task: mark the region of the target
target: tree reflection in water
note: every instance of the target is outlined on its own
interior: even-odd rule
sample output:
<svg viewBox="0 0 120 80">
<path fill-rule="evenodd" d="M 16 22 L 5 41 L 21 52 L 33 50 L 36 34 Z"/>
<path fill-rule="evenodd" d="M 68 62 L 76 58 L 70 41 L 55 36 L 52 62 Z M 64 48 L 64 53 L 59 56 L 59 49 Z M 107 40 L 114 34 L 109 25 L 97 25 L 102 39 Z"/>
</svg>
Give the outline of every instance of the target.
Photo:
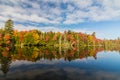
<svg viewBox="0 0 120 80">
<path fill-rule="evenodd" d="M 96 55 L 98 54 L 96 53 L 103 51 L 104 49 L 103 47 L 89 47 L 76 49 L 72 50 L 74 49 L 62 48 L 63 49 L 52 47 L 22 47 L 24 48 L 16 47 L 11 48 L 9 47 L 0 47 L 0 58 L 1 70 L 4 74 L 5 76 L 9 70 L 9 69 L 11 62 L 18 60 L 24 60 L 33 62 L 37 62 L 36 61 L 45 59 L 48 60 L 55 60 L 64 59 L 66 61 L 70 61 L 78 59 L 82 59 L 90 57 L 94 57 L 92 58 L 97 59 Z M 120 51 L 118 47 L 118 50 L 117 48 L 113 48 L 117 51 Z M 113 51 L 113 49 L 108 49 L 107 47 L 106 51 L 109 50 Z"/>
<path fill-rule="evenodd" d="M 6 47 L 2 48 L 1 46 L 0 51 L 0 57 L 1 69 L 5 75 L 9 70 L 9 67 L 11 62 L 17 60 L 26 60 L 35 62 L 36 61 L 44 58 L 45 59 L 51 60 L 64 58 L 64 60 L 69 61 L 77 59 L 81 58 L 79 59 L 90 57 L 94 57 L 96 60 L 96 56 L 97 52 L 104 50 L 100 47 L 94 48 L 87 48 L 89 47 L 82 49 L 77 50 L 67 49 L 63 49 L 60 51 L 61 50 L 53 47 L 48 48 L 44 47 L 38 47 L 40 48 L 34 47 L 26 47 L 22 48 L 16 47 L 11 49 L 8 47 Z"/>
<path fill-rule="evenodd" d="M 11 57 L 11 52 L 10 54 L 11 50 L 9 47 L 6 47 L 1 49 L 0 47 L 0 59 L 1 69 L 4 74 L 5 76 L 9 70 L 9 67 L 12 60 Z"/>
</svg>

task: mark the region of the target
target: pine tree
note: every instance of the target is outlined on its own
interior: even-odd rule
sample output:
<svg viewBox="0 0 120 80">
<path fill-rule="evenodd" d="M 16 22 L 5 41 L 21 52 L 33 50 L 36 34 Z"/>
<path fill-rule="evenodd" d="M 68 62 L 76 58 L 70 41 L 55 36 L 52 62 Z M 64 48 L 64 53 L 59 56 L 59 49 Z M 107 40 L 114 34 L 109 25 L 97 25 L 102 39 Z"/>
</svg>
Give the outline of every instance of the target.
<svg viewBox="0 0 120 80">
<path fill-rule="evenodd" d="M 12 34 L 13 33 L 13 29 L 14 25 L 13 27 L 13 21 L 10 19 L 6 21 L 5 24 L 4 30 L 5 34 Z"/>
</svg>

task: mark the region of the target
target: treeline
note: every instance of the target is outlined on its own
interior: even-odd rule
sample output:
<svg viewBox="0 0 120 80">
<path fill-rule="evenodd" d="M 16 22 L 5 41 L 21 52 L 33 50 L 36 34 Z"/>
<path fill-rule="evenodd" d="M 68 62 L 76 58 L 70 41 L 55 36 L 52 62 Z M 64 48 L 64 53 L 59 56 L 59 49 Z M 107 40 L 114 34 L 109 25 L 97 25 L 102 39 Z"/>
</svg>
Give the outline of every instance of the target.
<svg viewBox="0 0 120 80">
<path fill-rule="evenodd" d="M 107 40 L 109 39 L 104 39 L 103 41 L 104 45 L 115 46 L 120 46 L 120 38 L 116 39 L 112 40 L 114 39 Z"/>
<path fill-rule="evenodd" d="M 107 40 L 108 39 L 103 40 L 104 49 L 106 50 L 117 51 L 119 50 L 117 49 L 120 49 L 120 38 L 116 39 L 112 40 L 113 39 Z M 120 50 L 118 51 L 120 52 Z"/>
<path fill-rule="evenodd" d="M 107 44 L 108 40 L 105 40 L 97 39 L 95 35 L 95 32 L 91 33 L 93 34 L 89 34 L 78 32 L 73 32 L 69 30 L 67 31 L 62 32 L 64 33 L 59 32 L 55 32 L 57 33 L 51 31 L 49 32 L 42 32 L 38 30 L 21 31 L 14 30 L 14 25 L 12 20 L 9 20 L 5 22 L 5 24 L 4 29 L 0 29 L 0 45 L 3 46 L 14 46 L 12 45 L 19 46 L 54 46 L 58 47 L 56 46 L 69 47 L 74 47 L 72 48 L 79 46 L 102 46 Z M 109 41 L 109 43 L 113 43 L 114 45 L 113 41 Z M 119 41 L 120 43 L 120 40 Z"/>
<path fill-rule="evenodd" d="M 71 30 L 67 31 L 63 32 L 65 33 L 57 32 L 56 33 L 51 31 L 49 32 L 42 32 L 38 30 L 21 31 L 14 30 L 13 28 L 14 24 L 13 26 L 13 21 L 11 20 L 7 20 L 9 21 L 6 21 L 4 29 L 0 29 L 0 45 L 15 45 L 19 46 L 17 45 L 24 46 L 34 46 L 32 45 L 37 46 L 41 45 L 46 46 L 64 46 L 66 47 L 71 46 L 75 47 L 74 46 L 92 45 L 102 45 L 102 40 L 96 38 L 95 36 L 95 32 L 92 34 L 91 35 L 89 34 L 78 32 L 80 33 L 69 31 Z"/>
</svg>

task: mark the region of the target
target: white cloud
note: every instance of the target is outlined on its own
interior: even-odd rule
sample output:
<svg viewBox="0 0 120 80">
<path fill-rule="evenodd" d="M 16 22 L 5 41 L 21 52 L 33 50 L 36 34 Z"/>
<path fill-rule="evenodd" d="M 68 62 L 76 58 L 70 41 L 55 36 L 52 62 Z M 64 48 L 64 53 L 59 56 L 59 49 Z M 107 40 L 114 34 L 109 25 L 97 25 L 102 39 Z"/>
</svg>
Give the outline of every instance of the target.
<svg viewBox="0 0 120 80">
<path fill-rule="evenodd" d="M 85 33 L 89 34 L 93 33 L 91 31 L 86 28 L 82 29 L 76 28 L 74 29 L 72 29 L 72 31 Z"/>
<path fill-rule="evenodd" d="M 54 8 L 53 10 L 53 8 L 49 8 L 49 7 L 48 5 L 44 5 L 46 6 L 44 10 L 41 8 L 40 9 L 40 5 L 43 3 L 31 2 L 28 0 L 27 1 L 21 0 L 14 1 L 12 0 L 4 1 L 2 0 L 3 4 L 2 2 L 0 6 L 1 12 L 0 14 L 2 18 L 1 19 L 2 21 L 6 19 L 4 18 L 9 18 L 7 19 L 11 18 L 15 21 L 21 21 L 19 22 L 24 21 L 22 22 L 26 21 L 30 21 L 42 23 L 49 23 L 56 24 L 60 22 L 61 21 L 60 17 L 61 18 L 59 15 L 61 14 L 60 10 L 58 8 Z M 8 4 L 10 3 L 14 5 L 15 6 L 7 5 Z M 30 7 L 26 7 L 29 6 L 29 5 L 33 6 L 29 8 Z M 4 3 L 8 3 L 6 4 Z M 52 15 L 52 19 L 51 17 Z"/>
<path fill-rule="evenodd" d="M 3 30 L 4 26 L 3 22 L 0 22 L 0 28 L 2 28 Z"/>
<path fill-rule="evenodd" d="M 50 24 L 49 23 L 54 25 L 57 24 L 65 24 L 69 25 L 70 24 L 75 24 L 90 21 L 100 21 L 111 20 L 120 19 L 120 1 L 118 0 L 83 0 L 38 0 L 34 1 L 24 0 L 1 0 L 0 3 L 0 21 L 5 21 L 10 18 L 14 20 L 15 21 L 20 22 L 24 22 L 28 21 L 33 22 L 46 24 Z M 61 2 L 62 3 L 68 7 L 64 9 L 60 6 L 62 6 Z M 61 23 L 62 22 L 64 23 Z"/>
<path fill-rule="evenodd" d="M 50 32 L 48 31 L 59 32 L 57 31 L 62 32 L 64 31 L 64 29 L 56 27 L 48 26 L 43 27 L 45 26 L 41 27 L 35 26 L 27 26 L 20 24 L 15 24 L 14 29 L 17 30 L 22 31 L 26 31 L 35 29 L 39 30 L 43 32 Z"/>
<path fill-rule="evenodd" d="M 86 8 L 92 5 L 93 1 L 94 0 L 72 0 L 72 2 L 80 8 Z"/>
<path fill-rule="evenodd" d="M 64 30 L 64 29 L 52 27 L 43 27 L 39 28 L 41 31 L 46 32 L 52 31 L 55 32 L 63 32 Z"/>
<path fill-rule="evenodd" d="M 87 14 L 86 13 L 82 11 L 76 11 L 78 10 L 74 11 L 73 13 L 68 13 L 66 17 L 66 20 L 63 22 L 66 24 L 74 24 L 78 23 L 85 22 L 84 18 L 87 18 Z"/>
<path fill-rule="evenodd" d="M 120 9 L 120 0 L 104 0 L 100 1 L 100 0 L 98 1 L 102 3 L 100 4 L 104 5 L 102 6 L 106 8 L 116 9 Z"/>
<path fill-rule="evenodd" d="M 78 1 L 80 0 L 75 0 L 74 4 L 79 4 L 80 5 L 81 3 L 81 6 L 79 6 L 77 5 L 77 6 L 79 9 L 73 11 L 73 13 L 71 13 L 67 14 L 66 21 L 65 19 L 64 24 L 73 24 L 89 21 L 100 21 L 113 20 L 120 19 L 119 16 L 120 18 L 120 1 L 118 0 L 104 0 L 100 1 L 102 0 L 97 0 L 95 4 L 94 0 L 83 0 L 83 2 Z M 86 2 L 88 3 L 84 3 L 84 1 Z M 80 8 L 84 8 L 84 10 L 82 9 Z M 83 5 L 85 6 L 82 6 Z"/>
</svg>

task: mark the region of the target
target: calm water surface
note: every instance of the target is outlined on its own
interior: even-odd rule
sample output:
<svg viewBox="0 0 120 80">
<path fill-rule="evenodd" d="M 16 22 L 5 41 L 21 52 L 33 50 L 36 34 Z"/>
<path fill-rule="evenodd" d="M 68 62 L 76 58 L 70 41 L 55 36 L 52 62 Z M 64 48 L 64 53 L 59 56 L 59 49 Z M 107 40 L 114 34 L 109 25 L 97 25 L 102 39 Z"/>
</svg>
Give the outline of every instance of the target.
<svg viewBox="0 0 120 80">
<path fill-rule="evenodd" d="M 101 48 L 88 48 L 76 50 L 69 49 L 53 48 L 40 48 L 32 47 L 20 48 L 16 48 L 10 49 L 6 47 L 7 48 L 0 48 L 0 80 L 120 80 L 120 55 L 119 51 L 108 51 L 110 50 L 105 51 Z"/>
</svg>

